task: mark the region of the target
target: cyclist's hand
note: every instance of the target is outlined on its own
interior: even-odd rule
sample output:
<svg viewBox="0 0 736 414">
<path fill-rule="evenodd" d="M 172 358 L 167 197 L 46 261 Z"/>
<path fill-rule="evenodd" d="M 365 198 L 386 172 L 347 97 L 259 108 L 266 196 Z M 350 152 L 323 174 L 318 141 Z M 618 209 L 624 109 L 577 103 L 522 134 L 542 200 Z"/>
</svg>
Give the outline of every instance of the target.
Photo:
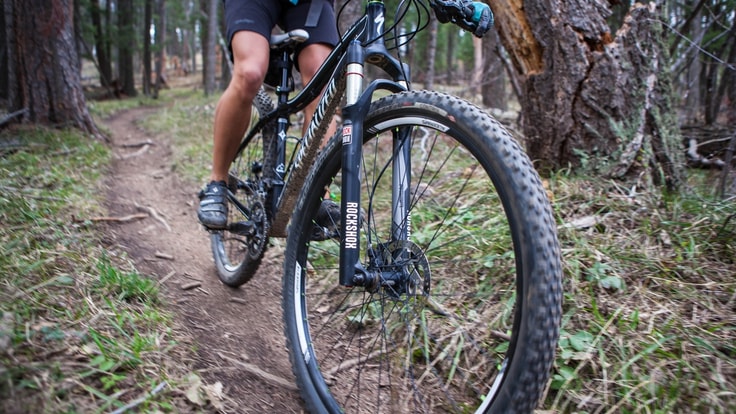
<svg viewBox="0 0 736 414">
<path fill-rule="evenodd" d="M 493 15 L 489 6 L 483 2 L 468 0 L 430 0 L 430 4 L 435 12 L 438 20 L 442 23 L 446 23 L 450 22 L 454 23 L 478 37 L 482 37 L 493 25 Z"/>
</svg>

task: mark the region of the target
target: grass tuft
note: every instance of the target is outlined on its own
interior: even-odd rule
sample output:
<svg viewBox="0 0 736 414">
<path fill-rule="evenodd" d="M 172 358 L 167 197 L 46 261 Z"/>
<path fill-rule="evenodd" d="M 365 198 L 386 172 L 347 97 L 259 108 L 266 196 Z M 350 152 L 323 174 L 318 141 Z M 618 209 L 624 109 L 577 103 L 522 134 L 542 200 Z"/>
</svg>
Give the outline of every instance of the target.
<svg viewBox="0 0 736 414">
<path fill-rule="evenodd" d="M 650 413 L 679 411 L 728 413 L 736 410 L 736 287 L 736 226 L 732 223 L 736 200 L 721 200 L 712 195 L 698 171 L 692 171 L 690 186 L 681 193 L 662 196 L 636 191 L 636 187 L 625 187 L 619 182 L 584 177 L 558 176 L 548 181 L 558 219 L 563 253 L 565 303 L 562 334 L 552 380 L 544 407 L 558 412 L 605 413 L 632 412 Z"/>
</svg>

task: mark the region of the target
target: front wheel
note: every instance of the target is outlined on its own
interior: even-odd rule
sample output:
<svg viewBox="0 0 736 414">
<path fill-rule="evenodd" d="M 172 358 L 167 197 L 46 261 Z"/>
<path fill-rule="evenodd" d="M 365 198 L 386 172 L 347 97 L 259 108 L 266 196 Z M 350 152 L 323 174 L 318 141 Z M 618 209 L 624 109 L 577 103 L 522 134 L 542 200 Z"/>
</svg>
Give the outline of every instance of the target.
<svg viewBox="0 0 736 414">
<path fill-rule="evenodd" d="M 499 123 L 470 103 L 446 95 L 423 91 L 411 91 L 385 97 L 373 103 L 365 122 L 361 176 L 360 234 L 360 267 L 374 279 L 367 286 L 346 288 L 338 284 L 339 244 L 343 235 L 340 217 L 335 216 L 332 237 L 314 237 L 324 219 L 319 207 L 326 192 L 340 202 L 342 136 L 338 133 L 325 147 L 308 178 L 292 218 L 286 250 L 283 302 L 286 335 L 295 375 L 307 408 L 312 412 L 375 413 L 379 412 L 530 413 L 536 406 L 549 377 L 559 333 L 561 314 L 561 264 L 555 224 L 544 188 L 527 156 Z"/>
</svg>

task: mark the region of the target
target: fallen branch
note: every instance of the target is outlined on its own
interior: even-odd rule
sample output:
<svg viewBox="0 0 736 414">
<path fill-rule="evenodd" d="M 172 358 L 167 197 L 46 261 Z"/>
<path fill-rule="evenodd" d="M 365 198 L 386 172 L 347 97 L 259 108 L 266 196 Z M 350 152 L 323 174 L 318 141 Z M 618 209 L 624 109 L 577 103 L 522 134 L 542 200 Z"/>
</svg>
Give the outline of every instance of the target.
<svg viewBox="0 0 736 414">
<path fill-rule="evenodd" d="M 340 364 L 327 371 L 324 376 L 327 378 L 331 378 L 336 376 L 339 372 L 347 370 L 367 361 L 372 360 L 379 357 L 383 354 L 382 350 L 376 350 L 365 356 L 360 356 L 347 360 L 342 361 Z"/>
<path fill-rule="evenodd" d="M 690 165 L 694 167 L 707 168 L 715 167 L 718 168 L 724 168 L 726 164 L 724 161 L 716 157 L 711 158 L 707 158 L 698 153 L 698 142 L 694 139 L 689 139 L 688 144 L 687 157 Z"/>
<path fill-rule="evenodd" d="M 174 260 L 174 257 L 171 255 L 161 252 L 159 252 L 157 251 L 154 256 L 157 258 L 159 258 L 169 260 Z"/>
<path fill-rule="evenodd" d="M 166 281 L 175 275 L 177 273 L 174 271 L 172 271 L 160 280 L 158 282 L 159 285 L 163 285 Z"/>
<path fill-rule="evenodd" d="M 129 154 L 119 155 L 118 158 L 121 159 L 126 159 L 138 156 L 146 152 L 151 145 L 149 144 L 144 144 L 140 149 L 134 152 Z"/>
<path fill-rule="evenodd" d="M 83 219 L 72 216 L 72 221 L 76 223 L 84 222 L 88 220 L 94 222 L 127 222 L 135 220 L 144 219 L 150 216 L 147 214 L 140 213 L 136 214 L 132 214 L 127 216 L 119 217 L 101 216 L 103 217 L 94 217 L 86 219 Z"/>
<path fill-rule="evenodd" d="M 165 381 L 155 387 L 155 388 L 145 395 L 117 409 L 110 414 L 120 414 L 132 409 L 145 402 L 149 399 L 154 396 L 166 387 L 169 384 Z"/>
<path fill-rule="evenodd" d="M 0 127 L 7 123 L 14 118 L 24 114 L 28 112 L 28 108 L 25 108 L 8 114 L 1 120 L 0 121 Z"/>
<path fill-rule="evenodd" d="M 184 290 L 190 290 L 201 286 L 201 283 L 199 282 L 190 282 L 192 283 L 185 284 L 181 286 L 181 289 Z"/>
<path fill-rule="evenodd" d="M 137 209 L 147 212 L 148 214 L 156 220 L 160 222 L 170 233 L 171 229 L 167 222 L 159 215 L 157 211 L 152 208 L 144 206 L 142 206 L 136 203 L 135 205 Z"/>
<path fill-rule="evenodd" d="M 147 140 L 139 143 L 125 144 L 120 144 L 119 147 L 126 148 L 132 148 L 145 146 L 150 145 L 155 145 L 154 141 L 148 140 Z"/>
<path fill-rule="evenodd" d="M 252 364 L 246 363 L 224 355 L 218 351 L 218 357 L 235 364 L 249 372 L 257 376 L 270 384 L 282 387 L 292 391 L 298 391 L 298 389 L 294 383 L 283 378 L 279 377 L 267 372 Z"/>
</svg>

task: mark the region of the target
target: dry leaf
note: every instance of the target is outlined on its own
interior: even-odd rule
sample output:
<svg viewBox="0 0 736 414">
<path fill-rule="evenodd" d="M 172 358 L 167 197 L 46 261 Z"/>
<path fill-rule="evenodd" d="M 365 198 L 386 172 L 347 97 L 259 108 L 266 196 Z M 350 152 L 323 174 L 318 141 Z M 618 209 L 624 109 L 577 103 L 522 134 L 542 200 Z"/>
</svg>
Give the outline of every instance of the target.
<svg viewBox="0 0 736 414">
<path fill-rule="evenodd" d="M 224 398 L 223 391 L 223 387 L 222 383 L 218 381 L 214 384 L 203 387 L 207 396 L 209 400 L 216 409 L 221 410 L 224 408 L 223 400 Z"/>
<path fill-rule="evenodd" d="M 203 406 L 207 403 L 203 399 L 201 395 L 200 390 L 202 387 L 202 382 L 199 376 L 193 373 L 187 377 L 187 382 L 189 385 L 185 393 L 186 397 L 193 403 L 200 406 Z"/>
</svg>

